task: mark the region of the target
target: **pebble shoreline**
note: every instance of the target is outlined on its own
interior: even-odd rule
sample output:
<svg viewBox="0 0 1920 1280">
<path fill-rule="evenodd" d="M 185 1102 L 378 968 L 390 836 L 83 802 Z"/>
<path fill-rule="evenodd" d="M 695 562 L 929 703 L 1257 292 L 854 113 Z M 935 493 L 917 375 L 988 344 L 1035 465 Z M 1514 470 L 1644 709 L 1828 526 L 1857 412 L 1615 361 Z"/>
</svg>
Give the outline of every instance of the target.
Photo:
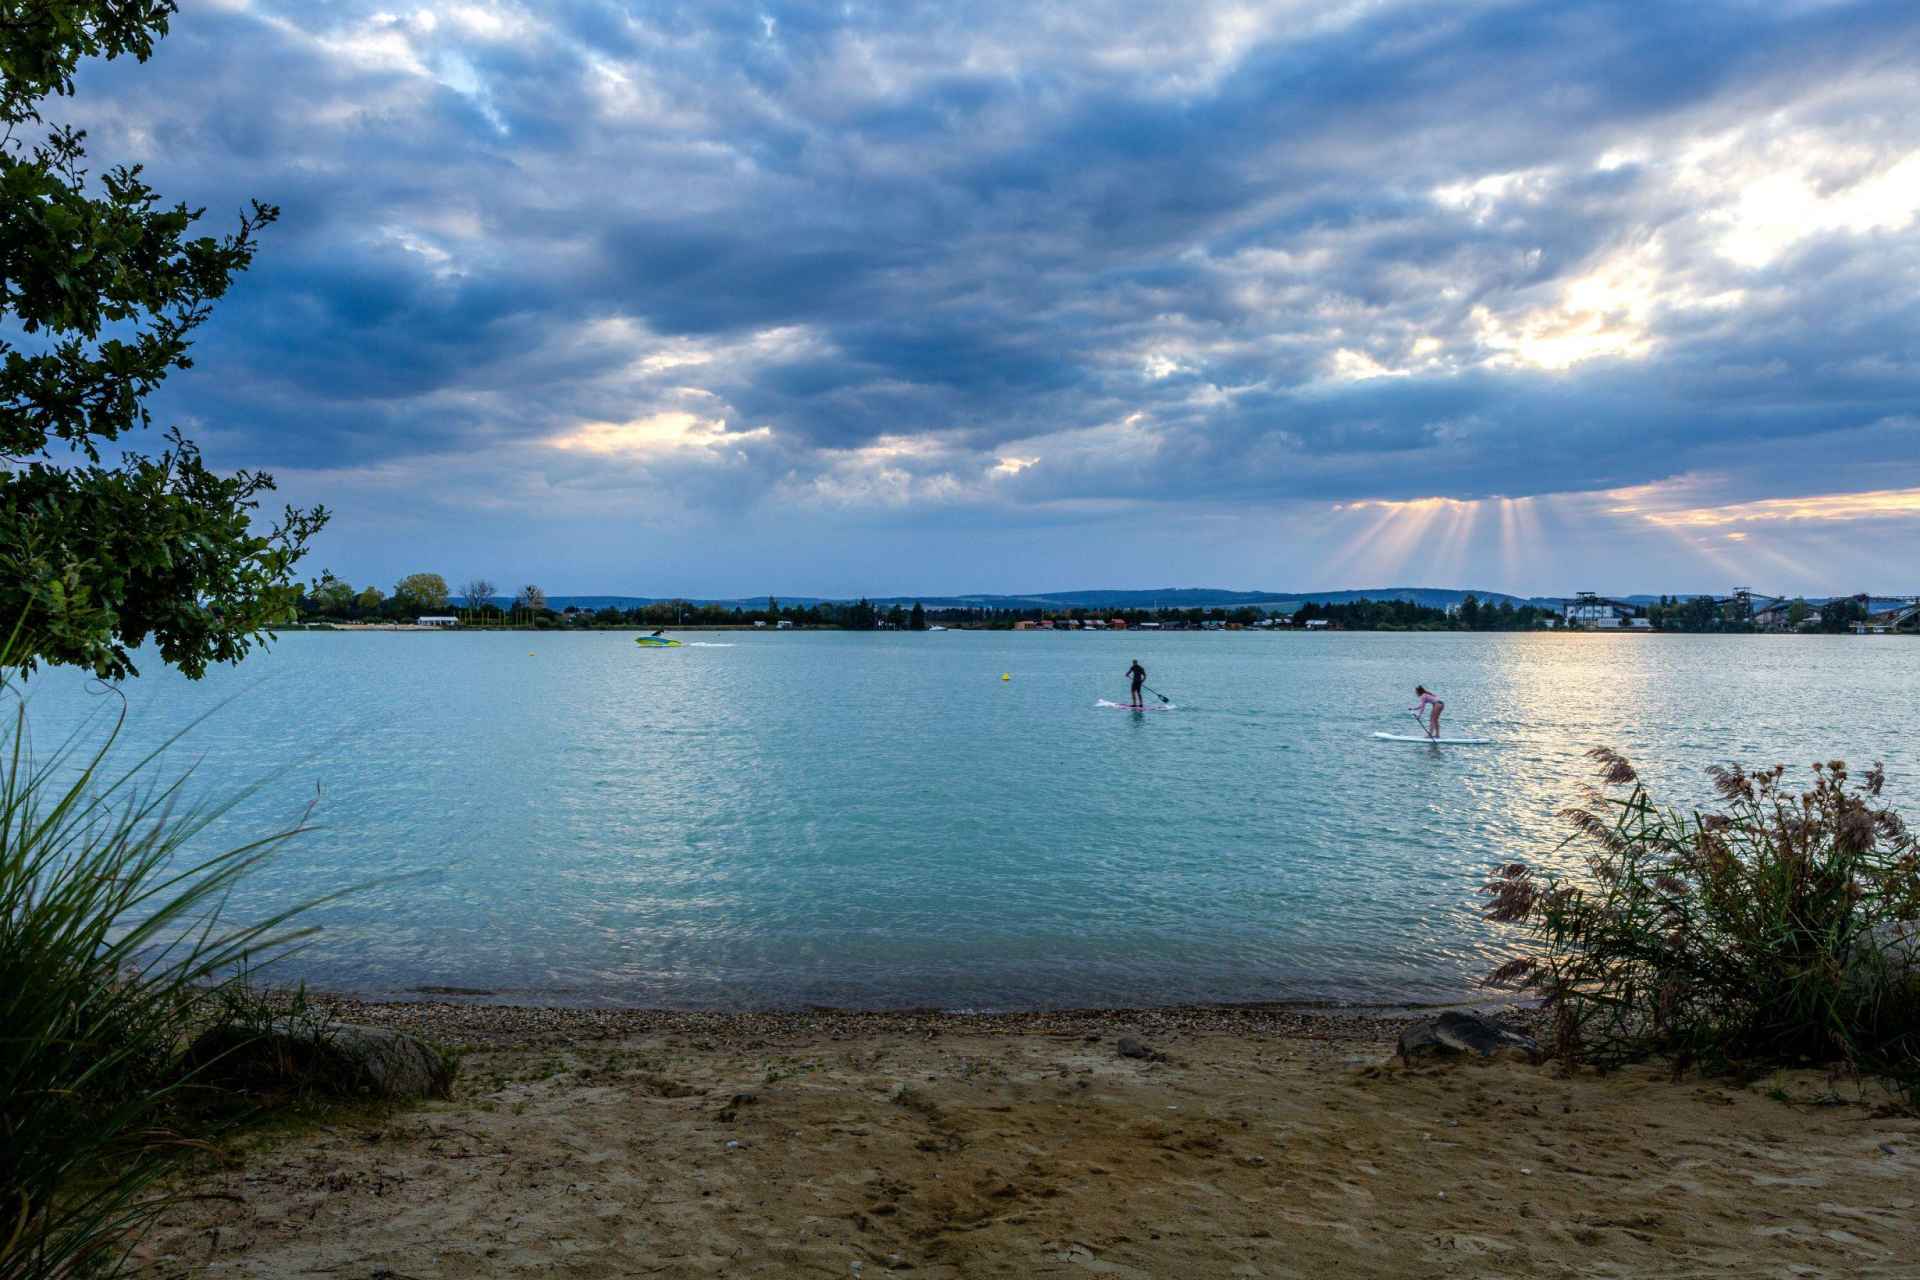
<svg viewBox="0 0 1920 1280">
<path fill-rule="evenodd" d="M 684 1035 L 715 1046 L 739 1047 L 788 1041 L 885 1036 L 928 1038 L 949 1035 L 1103 1037 L 1123 1032 L 1148 1035 L 1227 1034 L 1373 1043 L 1393 1040 L 1403 1027 L 1431 1018 L 1435 1010 L 1314 1007 L 1275 1005 L 1184 1006 L 973 1013 L 932 1010 L 878 1011 L 814 1009 L 720 1012 L 467 1003 L 455 1001 L 376 1002 L 338 995 L 310 995 L 310 999 L 340 1021 L 393 1028 L 447 1044 L 501 1047 L 542 1047 L 640 1035 Z M 1542 1020 L 1538 1009 L 1515 1005 L 1498 1009 L 1499 1020 L 1525 1028 Z"/>
</svg>

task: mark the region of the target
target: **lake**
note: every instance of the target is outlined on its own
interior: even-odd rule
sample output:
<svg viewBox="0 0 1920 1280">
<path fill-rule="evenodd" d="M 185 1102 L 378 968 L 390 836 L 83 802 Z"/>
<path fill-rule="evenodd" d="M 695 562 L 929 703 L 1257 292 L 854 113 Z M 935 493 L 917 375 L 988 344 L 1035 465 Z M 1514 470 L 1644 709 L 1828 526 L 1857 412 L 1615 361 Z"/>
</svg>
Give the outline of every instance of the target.
<svg viewBox="0 0 1920 1280">
<path fill-rule="evenodd" d="M 686 648 L 645 651 L 626 633 L 299 633 L 196 684 L 141 654 L 143 677 L 126 683 L 125 760 L 194 724 L 161 763 L 172 774 L 193 766 L 192 795 L 236 800 L 207 836 L 236 844 L 298 819 L 311 802 L 313 826 L 234 896 L 241 918 L 361 884 L 313 915 L 324 930 L 280 975 L 379 997 L 453 986 L 512 1001 L 722 1008 L 802 1004 L 976 1008 L 1269 1000 L 1429 1001 L 1468 995 L 1502 941 L 1478 916 L 1474 889 L 1491 863 L 1555 855 L 1592 744 L 1617 746 L 1673 801 L 1707 799 L 1706 764 L 1885 760 L 1895 805 L 1920 817 L 1920 645 L 1898 638 L 1558 634 L 683 633 Z M 72 671 L 41 671 L 26 685 L 36 748 L 103 727 L 121 701 Z M 1408 732 L 1416 681 L 1446 699 L 1445 731 L 1493 738 L 1490 746 L 1441 748 L 1374 741 L 1374 731 Z M 1136 656 L 1177 709 L 1143 716 L 1094 704 L 1126 700 L 1124 669 Z"/>
</svg>

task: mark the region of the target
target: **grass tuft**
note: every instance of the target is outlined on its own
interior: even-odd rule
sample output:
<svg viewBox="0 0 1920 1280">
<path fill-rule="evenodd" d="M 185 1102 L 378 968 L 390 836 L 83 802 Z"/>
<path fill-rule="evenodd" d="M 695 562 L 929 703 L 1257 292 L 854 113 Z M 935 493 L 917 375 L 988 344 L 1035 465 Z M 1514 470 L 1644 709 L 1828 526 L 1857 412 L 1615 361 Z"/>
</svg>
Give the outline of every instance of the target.
<svg viewBox="0 0 1920 1280">
<path fill-rule="evenodd" d="M 285 952 L 307 932 L 292 925 L 298 907 L 246 925 L 229 925 L 222 913 L 232 889 L 301 829 L 299 824 L 235 848 L 206 853 L 199 841 L 224 806 L 192 807 L 182 799 L 186 777 L 156 778 L 157 750 L 122 770 L 112 764 L 125 710 L 95 747 L 75 738 L 42 759 L 30 750 L 26 708 L 20 704 L 0 730 L 0 1279 L 51 1280 L 115 1262 L 165 1201 L 153 1190 L 156 1179 L 203 1142 L 180 1123 L 182 1094 L 196 1083 L 179 1056 L 189 1036 L 234 1010 L 247 965 Z"/>
</svg>

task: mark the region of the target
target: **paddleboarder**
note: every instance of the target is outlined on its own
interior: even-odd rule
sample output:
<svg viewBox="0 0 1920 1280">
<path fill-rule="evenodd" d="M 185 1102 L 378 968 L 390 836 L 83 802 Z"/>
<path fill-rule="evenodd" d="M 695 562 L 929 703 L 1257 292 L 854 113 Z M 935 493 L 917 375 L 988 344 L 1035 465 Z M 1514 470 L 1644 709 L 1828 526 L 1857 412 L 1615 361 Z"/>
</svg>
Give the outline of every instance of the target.
<svg viewBox="0 0 1920 1280">
<path fill-rule="evenodd" d="M 1130 705 L 1135 708 L 1144 708 L 1142 692 L 1147 673 L 1136 658 L 1126 673 L 1130 682 Z"/>
<path fill-rule="evenodd" d="M 1444 709 L 1444 702 L 1422 685 L 1417 685 L 1415 691 L 1418 701 L 1411 710 L 1418 716 L 1424 713 L 1430 713 L 1430 722 L 1427 727 L 1429 737 L 1438 738 L 1441 714 Z"/>
</svg>

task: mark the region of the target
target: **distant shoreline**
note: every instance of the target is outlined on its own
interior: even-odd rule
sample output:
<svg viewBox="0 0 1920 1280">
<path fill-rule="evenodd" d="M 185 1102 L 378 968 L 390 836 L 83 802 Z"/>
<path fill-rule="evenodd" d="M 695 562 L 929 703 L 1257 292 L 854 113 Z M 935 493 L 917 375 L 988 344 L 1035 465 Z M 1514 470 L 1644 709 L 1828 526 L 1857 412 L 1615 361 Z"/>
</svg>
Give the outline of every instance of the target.
<svg viewBox="0 0 1920 1280">
<path fill-rule="evenodd" d="M 1389 628 L 1275 626 L 1268 628 L 1246 627 L 1227 629 L 1244 633 L 1272 635 L 1322 634 L 1500 636 L 1525 635 L 1634 636 L 1701 636 L 1768 638 L 1854 638 L 1913 637 L 1917 632 L 1888 630 L 1865 635 L 1852 632 L 1792 631 L 1734 631 L 1704 632 L 1659 629 L 1542 627 L 1521 629 Z M 311 622 L 282 624 L 272 629 L 277 634 L 300 632 L 436 634 L 576 634 L 727 633 L 771 634 L 781 629 L 749 624 L 683 624 L 656 628 L 643 625 L 557 625 L 548 627 L 483 625 L 425 626 L 408 623 Z M 1053 634 L 1065 631 L 1121 635 L 1214 634 L 1201 627 L 1019 628 L 942 623 L 943 631 L 1019 634 Z M 806 624 L 784 629 L 783 633 L 904 634 L 906 629 L 872 630 L 825 624 Z"/>
</svg>

